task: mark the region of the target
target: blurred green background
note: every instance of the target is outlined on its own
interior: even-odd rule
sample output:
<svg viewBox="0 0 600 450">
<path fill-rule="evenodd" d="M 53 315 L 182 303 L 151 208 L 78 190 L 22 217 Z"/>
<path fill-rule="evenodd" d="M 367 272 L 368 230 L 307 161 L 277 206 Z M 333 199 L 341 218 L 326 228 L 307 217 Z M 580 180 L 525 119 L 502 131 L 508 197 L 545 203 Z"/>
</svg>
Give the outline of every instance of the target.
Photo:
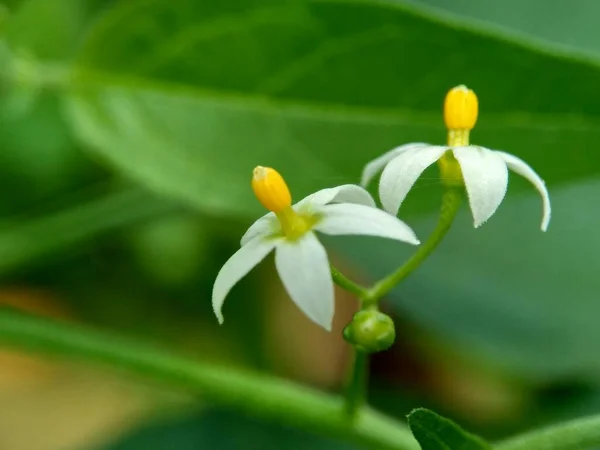
<svg viewBox="0 0 600 450">
<path fill-rule="evenodd" d="M 388 414 L 403 418 L 413 407 L 428 406 L 491 439 L 550 422 L 594 412 L 600 408 L 599 314 L 600 224 L 600 88 L 599 1 L 391 0 L 12 0 L 0 9 L 0 243 L 1 305 L 79 322 L 161 342 L 201 359 L 255 368 L 335 392 L 341 388 L 350 353 L 340 334 L 356 307 L 352 297 L 339 291 L 334 333 L 326 334 L 307 321 L 286 298 L 269 259 L 235 288 L 225 304 L 226 325 L 218 327 L 208 299 L 217 270 L 237 248 L 242 231 L 262 212 L 248 185 L 252 168 L 260 164 L 276 167 L 286 178 L 296 200 L 320 188 L 357 181 L 363 164 L 395 145 L 415 141 L 444 143 L 441 102 L 448 88 L 464 82 L 480 95 L 480 123 L 471 135 L 475 143 L 512 153 L 528 161 L 548 183 L 555 212 L 548 233 L 540 234 L 541 202 L 526 181 L 512 175 L 507 199 L 487 225 L 474 231 L 466 209 L 437 253 L 385 301 L 385 310 L 395 317 L 399 337 L 393 349 L 373 357 L 370 402 Z M 2 350 L 0 354 L 0 449 L 23 450 L 288 449 L 348 449 L 352 447 L 257 421 L 122 374 L 73 363 L 61 363 Z M 367 281 L 391 271 L 411 253 L 404 246 L 369 238 L 328 238 L 335 262 L 352 277 Z M 423 238 L 432 227 L 441 190 L 436 170 L 430 170 L 412 192 L 401 214 Z"/>
</svg>

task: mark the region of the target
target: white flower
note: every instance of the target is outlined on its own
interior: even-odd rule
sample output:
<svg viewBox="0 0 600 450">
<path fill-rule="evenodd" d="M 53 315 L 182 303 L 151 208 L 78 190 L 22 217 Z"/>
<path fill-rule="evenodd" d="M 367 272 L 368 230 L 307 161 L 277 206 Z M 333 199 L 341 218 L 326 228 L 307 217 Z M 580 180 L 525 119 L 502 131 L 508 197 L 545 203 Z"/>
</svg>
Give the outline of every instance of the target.
<svg viewBox="0 0 600 450">
<path fill-rule="evenodd" d="M 517 157 L 507 153 L 468 144 L 469 130 L 474 127 L 477 116 L 477 100 L 474 93 L 463 86 L 458 86 L 449 92 L 446 98 L 445 111 L 446 124 L 449 130 L 449 146 L 434 146 L 423 143 L 416 143 L 403 145 L 388 152 L 366 165 L 363 171 L 361 184 L 366 187 L 380 170 L 384 169 L 379 183 L 379 194 L 383 207 L 392 214 L 396 214 L 409 191 L 416 181 L 426 168 L 439 161 L 443 180 L 448 184 L 464 184 L 467 192 L 475 226 L 480 226 L 492 216 L 504 198 L 507 189 L 509 169 L 528 179 L 541 194 L 543 205 L 542 231 L 546 231 L 551 217 L 551 209 L 549 195 L 544 182 L 529 165 Z"/>
<path fill-rule="evenodd" d="M 241 247 L 222 267 L 214 283 L 212 298 L 213 309 L 220 323 L 224 320 L 221 311 L 225 298 L 234 285 L 271 252 L 275 249 L 275 263 L 277 271 L 288 294 L 295 303 L 310 319 L 330 331 L 334 312 L 334 290 L 328 258 L 325 249 L 317 238 L 314 231 L 332 235 L 369 235 L 393 239 L 417 245 L 419 241 L 410 227 L 395 217 L 374 207 L 375 203 L 367 191 L 356 185 L 345 185 L 319 191 L 292 205 L 288 189 L 280 175 L 272 168 L 257 167 L 254 171 L 253 187 L 257 197 L 266 208 L 272 211 L 259 219 L 250 227 L 241 239 Z"/>
</svg>

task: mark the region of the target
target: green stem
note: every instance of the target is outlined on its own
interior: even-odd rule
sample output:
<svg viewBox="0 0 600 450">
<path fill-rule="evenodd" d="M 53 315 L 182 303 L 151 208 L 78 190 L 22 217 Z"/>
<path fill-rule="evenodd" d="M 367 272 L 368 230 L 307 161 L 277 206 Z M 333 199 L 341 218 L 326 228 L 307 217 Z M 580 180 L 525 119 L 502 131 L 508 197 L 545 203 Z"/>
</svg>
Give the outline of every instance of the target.
<svg viewBox="0 0 600 450">
<path fill-rule="evenodd" d="M 360 408 L 364 406 L 366 402 L 366 397 L 368 377 L 368 354 L 365 352 L 355 348 L 355 355 L 350 380 L 346 394 L 346 412 L 348 417 L 352 420 L 356 418 Z"/>
<path fill-rule="evenodd" d="M 349 279 L 345 276 L 337 269 L 331 264 L 330 268 L 333 281 L 338 285 L 347 291 L 356 295 L 362 297 L 367 293 L 367 289 L 363 287 Z"/>
<path fill-rule="evenodd" d="M 198 362 L 174 355 L 169 351 L 117 337 L 112 334 L 93 331 L 80 326 L 27 315 L 0 307 L 0 343 L 25 350 L 103 364 L 116 368 L 126 370 L 166 384 L 176 389 L 202 395 L 209 400 L 266 419 L 298 427 L 310 432 L 344 439 L 373 449 L 386 450 L 418 450 L 418 445 L 405 425 L 368 408 L 362 408 L 354 423 L 349 422 L 344 412 L 344 398 L 327 394 L 278 378 L 241 371 L 213 364 Z"/>
<path fill-rule="evenodd" d="M 384 296 L 418 267 L 435 249 L 449 230 L 460 207 L 462 196 L 462 189 L 454 187 L 447 187 L 443 196 L 439 220 L 435 229 L 424 243 L 422 243 L 416 252 L 408 261 L 394 272 L 376 283 L 369 291 L 365 299 L 372 302 L 377 300 Z"/>
<path fill-rule="evenodd" d="M 403 280 L 423 262 L 432 252 L 442 240 L 450 228 L 459 209 L 462 196 L 462 190 L 456 187 L 447 187 L 443 197 L 439 221 L 436 227 L 425 243 L 420 246 L 418 251 L 402 266 L 393 273 L 378 282 L 370 289 L 363 288 L 348 279 L 332 266 L 331 271 L 334 281 L 343 288 L 361 297 L 362 308 L 377 307 L 377 301 Z M 368 357 L 365 352 L 355 349 L 355 356 L 349 384 L 346 393 L 346 413 L 352 421 L 365 402 L 367 386 L 367 367 Z"/>
<path fill-rule="evenodd" d="M 600 415 L 577 419 L 552 426 L 513 437 L 494 445 L 494 450 L 582 450 L 600 446 Z"/>
</svg>

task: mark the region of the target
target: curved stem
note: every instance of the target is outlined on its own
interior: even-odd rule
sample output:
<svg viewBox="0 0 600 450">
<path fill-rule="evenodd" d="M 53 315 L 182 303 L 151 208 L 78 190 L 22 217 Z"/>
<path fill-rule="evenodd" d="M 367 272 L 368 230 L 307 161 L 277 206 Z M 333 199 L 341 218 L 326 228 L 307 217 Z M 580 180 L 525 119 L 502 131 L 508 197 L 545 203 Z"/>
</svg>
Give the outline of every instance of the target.
<svg viewBox="0 0 600 450">
<path fill-rule="evenodd" d="M 344 398 L 330 395 L 278 378 L 235 370 L 217 365 L 198 362 L 174 355 L 170 352 L 105 333 L 89 330 L 80 326 L 27 315 L 0 307 L 0 343 L 21 349 L 102 364 L 129 371 L 166 384 L 176 389 L 202 394 L 206 398 L 224 405 L 256 416 L 301 428 L 310 432 L 341 438 L 378 450 L 418 450 L 418 445 L 405 425 L 367 408 L 363 408 L 353 423 L 349 422 L 344 412 Z"/>
<path fill-rule="evenodd" d="M 494 450 L 533 450 L 537 449 L 552 450 L 582 450 L 600 446 L 600 415 L 592 416 L 573 420 L 513 437 L 499 443 L 494 446 Z"/>
<path fill-rule="evenodd" d="M 366 403 L 366 397 L 368 378 L 368 354 L 365 352 L 355 348 L 354 355 L 354 360 L 350 380 L 346 394 L 346 414 L 352 421 L 356 418 L 359 410 Z"/>
<path fill-rule="evenodd" d="M 343 288 L 360 296 L 363 308 L 377 307 L 377 301 L 403 280 L 426 259 L 442 240 L 450 228 L 459 209 L 462 196 L 462 189 L 455 187 L 446 187 L 442 202 L 440 216 L 437 226 L 427 240 L 407 262 L 396 271 L 378 282 L 370 289 L 365 289 L 343 276 L 335 267 L 331 266 L 331 271 L 334 281 Z M 365 402 L 366 393 L 368 356 L 365 352 L 355 349 L 355 356 L 349 384 L 346 393 L 346 414 L 352 421 Z"/>
<path fill-rule="evenodd" d="M 354 282 L 341 273 L 338 269 L 331 265 L 330 268 L 333 281 L 338 285 L 347 291 L 356 295 L 362 297 L 367 293 L 367 289 Z"/>
<path fill-rule="evenodd" d="M 429 256 L 442 240 L 449 230 L 458 211 L 461 203 L 462 195 L 462 188 L 452 187 L 446 187 L 443 197 L 439 220 L 434 230 L 428 238 L 419 248 L 408 261 L 394 272 L 376 283 L 369 291 L 365 299 L 372 302 L 384 296 L 411 273 Z"/>
</svg>

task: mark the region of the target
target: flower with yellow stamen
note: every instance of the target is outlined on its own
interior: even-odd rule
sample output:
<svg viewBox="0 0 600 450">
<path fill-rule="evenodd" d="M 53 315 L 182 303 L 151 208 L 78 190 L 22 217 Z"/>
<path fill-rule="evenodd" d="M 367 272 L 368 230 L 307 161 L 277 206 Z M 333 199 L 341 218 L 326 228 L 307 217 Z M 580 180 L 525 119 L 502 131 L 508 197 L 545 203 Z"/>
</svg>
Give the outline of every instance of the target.
<svg viewBox="0 0 600 450">
<path fill-rule="evenodd" d="M 468 195 L 475 227 L 482 225 L 492 216 L 504 198 L 507 189 L 509 169 L 528 179 L 541 194 L 543 205 L 542 231 L 546 231 L 551 217 L 551 209 L 549 195 L 544 182 L 529 165 L 517 157 L 507 153 L 469 144 L 470 132 L 475 126 L 478 115 L 478 101 L 475 93 L 464 85 L 460 85 L 449 91 L 444 102 L 444 119 L 448 132 L 448 146 L 434 146 L 423 143 L 408 144 L 395 148 L 367 164 L 363 171 L 361 183 L 365 187 L 383 169 L 379 187 L 379 195 L 384 208 L 392 214 L 396 214 L 409 191 L 425 169 L 437 161 L 439 165 L 442 181 L 445 185 L 464 186 Z"/>
<path fill-rule="evenodd" d="M 246 232 L 241 240 L 241 247 L 222 267 L 214 283 L 212 297 L 213 309 L 220 323 L 223 323 L 222 307 L 227 295 L 234 285 L 275 249 L 275 265 L 286 291 L 299 308 L 313 321 L 330 331 L 334 312 L 333 283 L 326 251 L 317 238 L 315 231 L 333 235 L 364 235 L 377 236 L 401 241 L 416 245 L 419 241 L 410 227 L 390 214 L 375 208 L 375 202 L 366 190 L 356 185 L 344 185 L 319 191 L 293 205 L 288 187 L 279 173 L 271 168 L 259 166 L 253 170 L 252 188 L 259 202 L 270 212 L 256 221 Z"/>
</svg>

